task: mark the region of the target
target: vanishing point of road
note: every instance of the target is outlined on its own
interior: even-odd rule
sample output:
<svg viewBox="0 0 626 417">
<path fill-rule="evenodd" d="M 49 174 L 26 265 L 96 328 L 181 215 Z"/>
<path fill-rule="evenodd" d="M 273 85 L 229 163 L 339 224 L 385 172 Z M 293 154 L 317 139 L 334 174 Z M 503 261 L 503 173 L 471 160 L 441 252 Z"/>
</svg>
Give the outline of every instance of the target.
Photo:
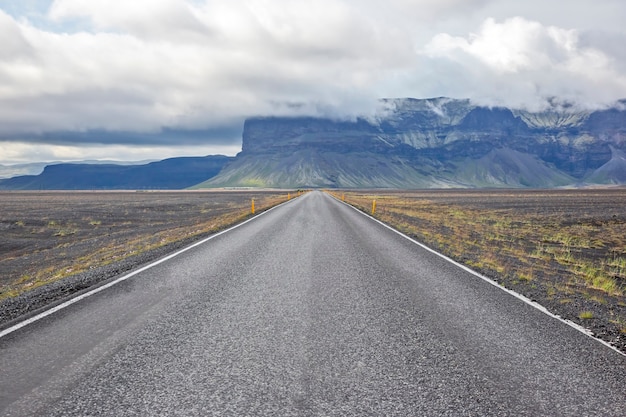
<svg viewBox="0 0 626 417">
<path fill-rule="evenodd" d="M 321 192 L 313 192 L 265 213 L 248 222 L 0 338 L 0 415 L 5 416 L 440 416 L 626 416 L 626 358 L 605 345 L 424 248 Z"/>
</svg>

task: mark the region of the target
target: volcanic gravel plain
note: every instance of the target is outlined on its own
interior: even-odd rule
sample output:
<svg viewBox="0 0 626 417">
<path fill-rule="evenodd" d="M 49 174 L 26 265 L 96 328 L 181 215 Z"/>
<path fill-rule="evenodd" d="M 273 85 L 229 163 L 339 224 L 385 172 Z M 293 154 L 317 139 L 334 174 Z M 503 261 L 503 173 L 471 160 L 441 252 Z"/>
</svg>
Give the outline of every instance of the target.
<svg viewBox="0 0 626 417">
<path fill-rule="evenodd" d="M 413 191 L 332 191 L 333 195 L 371 214 L 374 199 L 377 203 L 374 216 L 436 250 L 543 305 L 552 312 L 587 328 L 596 336 L 626 352 L 626 188 L 572 190 L 435 190 Z M 163 256 L 202 238 L 250 217 L 253 199 L 257 213 L 299 195 L 297 191 L 65 192 L 0 192 L 0 325 L 6 326 L 18 319 Z"/>
<path fill-rule="evenodd" d="M 555 314 L 583 326 L 600 338 L 626 353 L 626 189 L 621 187 L 597 189 L 511 190 L 449 190 L 398 192 L 375 191 L 363 192 L 332 192 L 334 196 L 371 214 L 373 207 L 375 217 L 434 249 L 540 304 Z"/>
<path fill-rule="evenodd" d="M 250 217 L 253 199 L 256 214 L 297 194 L 292 191 L 156 191 L 152 192 L 118 191 L 45 191 L 0 192 L 0 325 L 6 325 L 16 319 L 139 266 Z"/>
</svg>

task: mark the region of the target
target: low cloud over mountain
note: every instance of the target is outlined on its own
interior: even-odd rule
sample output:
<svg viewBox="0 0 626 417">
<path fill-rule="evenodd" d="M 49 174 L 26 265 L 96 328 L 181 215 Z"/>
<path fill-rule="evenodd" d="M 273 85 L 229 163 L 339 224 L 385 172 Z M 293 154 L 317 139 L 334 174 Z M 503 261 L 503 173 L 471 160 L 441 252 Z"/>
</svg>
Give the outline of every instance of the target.
<svg viewBox="0 0 626 417">
<path fill-rule="evenodd" d="M 543 187 L 576 186 L 591 184 L 623 184 L 626 170 L 626 110 L 583 111 L 565 110 L 560 106 L 541 112 L 475 106 L 467 100 L 438 98 L 428 100 L 398 99 L 384 101 L 391 109 L 385 117 L 375 121 L 344 122 L 317 118 L 261 118 L 248 120 L 244 128 L 243 151 L 216 177 L 204 183 L 199 187 L 236 186 L 303 187 L 386 187 L 409 188 L 452 187 Z"/>
<path fill-rule="evenodd" d="M 626 95 L 626 63 L 623 0 L 571 0 L 564 2 L 537 0 L 358 0 L 289 0 L 226 0 L 38 0 L 0 3 L 0 119 L 0 164 L 39 162 L 38 152 L 45 151 L 47 160 L 140 159 L 173 156 L 180 147 L 195 148 L 197 154 L 240 151 L 242 122 L 251 117 L 323 117 L 337 119 L 369 118 L 378 115 L 378 97 L 468 97 L 476 104 L 542 111 L 554 96 L 585 109 L 604 109 Z M 170 132 L 204 132 L 203 149 L 193 134 L 172 136 Z"/>
<path fill-rule="evenodd" d="M 147 165 L 130 167 L 63 164 L 49 167 L 39 176 L 20 177 L 0 181 L 0 188 L 44 189 L 139 188 L 174 188 L 265 187 L 286 188 L 311 187 L 374 188 L 491 187 L 538 187 L 542 188 L 604 184 L 626 184 L 626 109 L 620 108 L 593 111 L 577 109 L 555 100 L 549 109 L 539 112 L 498 107 L 477 106 L 468 100 L 437 98 L 425 100 L 405 99 L 381 100 L 380 105 L 388 110 L 377 118 L 347 120 L 307 117 L 269 117 L 248 119 L 243 128 L 243 150 L 235 157 L 176 158 Z"/>
</svg>

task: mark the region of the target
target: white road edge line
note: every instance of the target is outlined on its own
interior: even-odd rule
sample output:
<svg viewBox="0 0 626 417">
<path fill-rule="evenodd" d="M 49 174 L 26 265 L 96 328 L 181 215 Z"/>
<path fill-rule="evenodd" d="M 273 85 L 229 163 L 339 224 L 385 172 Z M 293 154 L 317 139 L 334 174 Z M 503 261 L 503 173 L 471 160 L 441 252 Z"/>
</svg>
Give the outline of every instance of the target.
<svg viewBox="0 0 626 417">
<path fill-rule="evenodd" d="M 164 257 L 137 270 L 131 272 L 117 279 L 66 301 L 48 310 L 46 310 L 28 319 L 18 323 L 0 332 L 0 339 L 28 325 L 40 320 L 84 299 L 107 289 L 153 267 L 169 260 L 183 253 L 207 242 L 219 236 L 242 226 L 283 205 L 297 199 L 292 199 L 270 208 L 241 223 L 239 223 L 225 230 L 216 233 L 204 239 L 194 243 L 178 251 Z"/>
<path fill-rule="evenodd" d="M 549 311 L 547 308 L 540 304 L 531 300 L 525 296 L 501 285 L 495 281 L 483 275 L 437 251 L 416 240 L 368 214 L 349 204 L 327 193 L 325 193 L 337 201 L 344 204 L 361 214 L 367 217 L 422 248 L 438 256 L 471 274 L 504 291 L 545 314 L 562 322 L 591 338 L 604 345 L 623 356 L 626 356 L 626 353 L 622 352 L 614 346 L 607 342 L 593 335 L 592 331 L 581 326 L 576 323 L 566 319 Z"/>
</svg>

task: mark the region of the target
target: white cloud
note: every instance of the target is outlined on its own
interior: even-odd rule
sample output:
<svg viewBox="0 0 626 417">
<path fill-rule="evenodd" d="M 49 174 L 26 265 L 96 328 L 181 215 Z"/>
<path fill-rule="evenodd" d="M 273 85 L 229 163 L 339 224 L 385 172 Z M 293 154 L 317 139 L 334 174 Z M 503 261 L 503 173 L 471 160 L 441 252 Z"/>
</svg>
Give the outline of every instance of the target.
<svg viewBox="0 0 626 417">
<path fill-rule="evenodd" d="M 459 61 L 463 60 L 459 53 L 475 58 L 494 71 L 504 73 L 512 73 L 541 68 L 546 69 L 563 64 L 579 55 L 577 48 L 577 33 L 573 30 L 567 30 L 554 27 L 544 27 L 540 24 L 517 17 L 499 23 L 490 18 L 486 20 L 477 34 L 471 34 L 467 37 L 454 37 L 445 33 L 436 35 L 423 51 L 425 55 L 432 57 L 445 57 Z"/>
<path fill-rule="evenodd" d="M 199 40 L 209 34 L 208 28 L 197 18 L 196 13 L 191 4 L 178 0 L 136 0 L 130 1 L 108 0 L 56 0 L 52 5 L 49 11 L 49 17 L 57 21 L 75 18 L 82 18 L 91 22 L 96 30 L 102 30 L 119 31 L 137 36 L 171 41 L 188 40 L 195 38 Z"/>
<path fill-rule="evenodd" d="M 0 108 L 0 125 L 9 130 L 24 129 L 31 131 L 104 129 L 117 130 L 157 130 L 163 126 L 200 128 L 257 114 L 293 112 L 295 107 L 279 103 L 305 103 L 298 109 L 329 109 L 350 114 L 368 110 L 377 94 L 369 89 L 384 75 L 385 69 L 410 62 L 412 46 L 401 33 L 377 28 L 375 21 L 365 16 L 357 16 L 346 6 L 334 0 L 323 0 L 324 4 L 296 1 L 284 6 L 271 1 L 193 4 L 177 0 L 122 2 L 94 0 L 57 0 L 49 12 L 54 19 L 84 17 L 93 21 L 94 31 L 62 34 L 43 31 L 30 25 L 9 20 L 13 27 L 8 40 L 18 44 L 17 51 L 32 49 L 35 57 L 30 60 L 0 60 L 0 83 L 4 87 Z M 193 33 L 205 36 L 200 43 L 198 36 L 186 36 L 191 19 L 197 29 Z"/>
<path fill-rule="evenodd" d="M 376 98 L 449 96 L 496 104 L 537 107 L 550 95 L 597 106 L 626 96 L 626 58 L 622 18 L 626 9 L 622 0 L 571 0 L 567 2 L 538 0 L 359 0 L 287 0 L 62 0 L 50 1 L 38 0 L 20 13 L 17 5 L 0 12 L 0 138 L 39 140 L 48 132 L 105 130 L 109 131 L 154 132 L 154 143 L 160 143 L 159 134 L 164 128 L 211 129 L 240 125 L 247 116 L 302 114 L 351 117 L 376 111 Z M 206 143 L 218 143 L 209 136 Z"/>
<path fill-rule="evenodd" d="M 168 146 L 153 146 L 111 145 L 91 144 L 59 145 L 39 143 L 10 142 L 0 142 L 0 164 L 7 164 L 26 163 L 34 161 L 44 161 L 48 162 L 59 161 L 69 162 L 73 161 L 96 160 L 139 161 L 191 155 L 197 156 L 214 155 L 218 154 L 232 156 L 241 151 L 241 145 L 212 145 L 178 146 L 174 147 Z"/>
<path fill-rule="evenodd" d="M 547 26 L 518 17 L 499 22 L 490 18 L 486 20 L 477 32 L 464 37 L 454 36 L 444 33 L 436 35 L 420 52 L 423 57 L 436 61 L 451 73 L 462 74 L 461 78 L 443 77 L 452 81 L 451 88 L 474 99 L 500 104 L 538 108 L 545 104 L 547 98 L 556 97 L 594 107 L 626 97 L 626 76 L 617 69 L 613 59 L 601 50 L 590 45 L 581 46 L 579 40 L 580 34 L 577 30 Z"/>
<path fill-rule="evenodd" d="M 29 57 L 32 52 L 30 46 L 22 34 L 19 26 L 11 17 L 0 10 L 0 38 L 3 39 L 2 46 L 0 49 L 0 61 L 13 61 Z"/>
<path fill-rule="evenodd" d="M 389 25 L 435 26 L 443 20 L 447 20 L 455 17 L 467 18 L 468 14 L 481 9 L 485 6 L 491 3 L 497 2 L 497 0 L 388 0 L 384 1 L 376 0 L 346 1 L 354 8 L 365 11 L 368 15 L 373 16 L 377 19 L 386 20 Z"/>
</svg>

